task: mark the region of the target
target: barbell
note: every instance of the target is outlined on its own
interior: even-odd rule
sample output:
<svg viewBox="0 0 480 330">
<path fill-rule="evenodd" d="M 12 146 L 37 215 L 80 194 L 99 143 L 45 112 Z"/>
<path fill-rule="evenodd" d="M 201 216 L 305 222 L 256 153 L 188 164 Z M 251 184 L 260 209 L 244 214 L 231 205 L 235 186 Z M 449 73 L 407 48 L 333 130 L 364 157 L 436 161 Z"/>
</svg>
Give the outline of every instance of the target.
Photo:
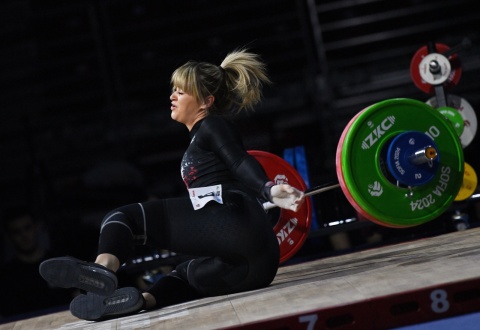
<svg viewBox="0 0 480 330">
<path fill-rule="evenodd" d="M 287 183 L 303 191 L 309 196 L 340 187 L 346 198 L 359 215 L 379 225 L 395 228 L 403 228 L 420 225 L 436 218 L 446 211 L 459 193 L 465 173 L 464 157 L 460 137 L 450 121 L 439 111 L 427 103 L 407 98 L 396 98 L 379 102 L 368 107 L 357 113 L 348 123 L 342 133 L 337 146 L 336 155 L 336 171 L 338 182 L 307 190 L 306 184 L 293 166 L 278 156 L 264 151 L 254 150 L 249 151 L 260 163 L 271 180 L 278 184 Z M 265 203 L 264 208 L 269 212 L 275 212 L 276 221 L 272 223 L 280 248 L 280 263 L 288 260 L 300 249 L 308 236 L 311 223 L 312 204 L 309 197 L 297 212 L 273 207 L 270 203 Z"/>
</svg>

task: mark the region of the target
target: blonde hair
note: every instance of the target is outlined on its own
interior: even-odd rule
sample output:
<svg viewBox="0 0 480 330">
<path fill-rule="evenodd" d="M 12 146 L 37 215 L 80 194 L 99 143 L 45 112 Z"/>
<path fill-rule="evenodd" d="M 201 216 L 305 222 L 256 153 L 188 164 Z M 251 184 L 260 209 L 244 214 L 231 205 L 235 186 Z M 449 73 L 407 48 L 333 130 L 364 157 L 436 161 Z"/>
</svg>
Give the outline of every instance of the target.
<svg viewBox="0 0 480 330">
<path fill-rule="evenodd" d="M 249 52 L 245 49 L 239 49 L 228 54 L 222 62 L 220 66 L 205 62 L 189 61 L 175 70 L 171 77 L 171 82 L 172 88 L 180 88 L 185 92 L 195 97 L 197 101 L 202 102 L 210 95 L 214 96 L 215 100 L 212 106 L 208 108 L 209 113 L 215 113 L 220 114 L 228 111 L 239 112 L 244 109 L 249 110 L 253 110 L 255 105 L 260 102 L 263 96 L 262 91 L 264 84 L 270 84 L 271 82 L 266 72 L 266 65 L 260 60 L 259 55 Z"/>
</svg>

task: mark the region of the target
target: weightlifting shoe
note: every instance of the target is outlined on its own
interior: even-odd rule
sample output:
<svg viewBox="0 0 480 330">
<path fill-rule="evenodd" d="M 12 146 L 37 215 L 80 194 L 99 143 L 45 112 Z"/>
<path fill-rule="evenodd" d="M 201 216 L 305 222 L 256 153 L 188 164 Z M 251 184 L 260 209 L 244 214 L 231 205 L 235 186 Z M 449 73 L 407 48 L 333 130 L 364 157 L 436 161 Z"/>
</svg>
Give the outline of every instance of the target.
<svg viewBox="0 0 480 330">
<path fill-rule="evenodd" d="M 107 296 L 113 293 L 117 287 L 118 282 L 115 273 L 105 267 L 98 264 L 79 260 L 73 257 L 68 256 L 49 259 L 42 262 L 39 267 L 39 271 L 41 275 L 47 282 L 56 287 L 67 288 L 75 288 L 100 295 Z"/>
<path fill-rule="evenodd" d="M 81 319 L 92 321 L 104 320 L 116 317 L 131 315 L 143 309 L 144 304 L 144 300 L 143 296 L 137 288 L 131 287 L 124 287 L 114 291 L 114 293 L 108 296 L 102 296 L 91 293 L 83 294 L 76 297 L 70 304 L 70 310 L 71 314 Z"/>
</svg>

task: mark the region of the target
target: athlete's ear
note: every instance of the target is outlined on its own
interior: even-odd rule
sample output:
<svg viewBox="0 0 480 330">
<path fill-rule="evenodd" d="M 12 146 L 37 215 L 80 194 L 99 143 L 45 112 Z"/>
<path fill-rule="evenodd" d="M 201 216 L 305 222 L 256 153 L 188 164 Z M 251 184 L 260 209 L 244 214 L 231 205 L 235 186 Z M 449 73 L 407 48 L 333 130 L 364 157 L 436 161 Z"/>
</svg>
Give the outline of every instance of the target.
<svg viewBox="0 0 480 330">
<path fill-rule="evenodd" d="M 205 110 L 206 109 L 212 106 L 214 102 L 214 98 L 215 99 L 213 95 L 210 95 L 205 98 L 203 106 L 205 106 Z"/>
</svg>

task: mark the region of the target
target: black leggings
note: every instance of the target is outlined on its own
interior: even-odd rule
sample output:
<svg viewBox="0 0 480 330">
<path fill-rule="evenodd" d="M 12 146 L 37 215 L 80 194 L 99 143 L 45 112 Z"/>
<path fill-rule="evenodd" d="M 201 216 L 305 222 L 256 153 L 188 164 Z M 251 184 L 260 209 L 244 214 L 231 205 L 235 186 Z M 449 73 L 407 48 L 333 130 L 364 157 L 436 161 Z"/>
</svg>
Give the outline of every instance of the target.
<svg viewBox="0 0 480 330">
<path fill-rule="evenodd" d="M 257 200 L 237 191 L 223 191 L 223 204 L 211 201 L 199 210 L 194 210 L 189 197 L 158 200 L 124 206 L 109 212 L 104 219 L 101 227 L 98 253 L 110 253 L 118 257 L 122 265 L 131 255 L 134 244 L 143 244 L 185 255 L 199 256 L 177 266 L 175 274 L 182 279 L 201 296 L 220 295 L 261 288 L 269 285 L 275 276 L 279 265 L 279 246 L 271 224 L 262 206 Z"/>
</svg>

